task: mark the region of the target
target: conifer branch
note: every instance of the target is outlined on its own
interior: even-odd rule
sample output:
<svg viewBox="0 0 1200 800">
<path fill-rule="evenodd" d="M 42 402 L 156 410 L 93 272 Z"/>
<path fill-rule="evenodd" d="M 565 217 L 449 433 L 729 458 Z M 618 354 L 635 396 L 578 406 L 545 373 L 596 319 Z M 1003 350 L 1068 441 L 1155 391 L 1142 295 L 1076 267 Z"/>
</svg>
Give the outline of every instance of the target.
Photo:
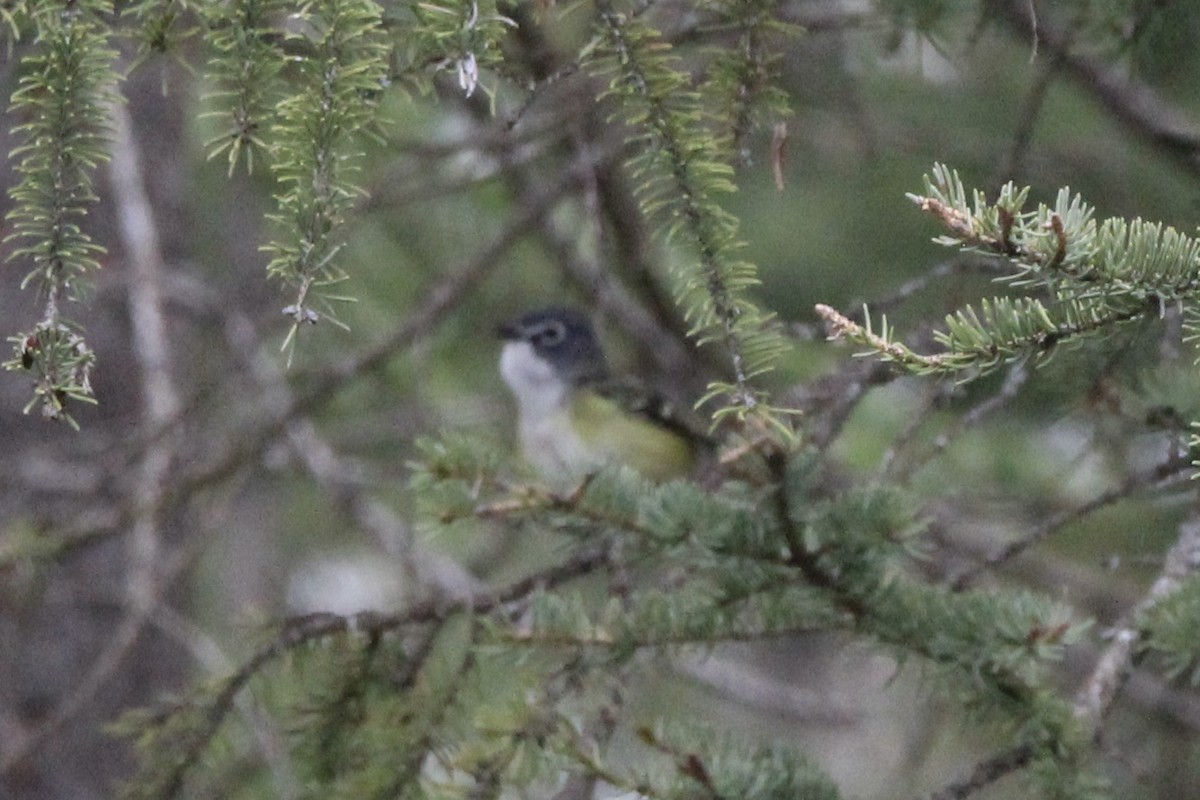
<svg viewBox="0 0 1200 800">
<path fill-rule="evenodd" d="M 196 767 L 231 712 L 236 700 L 254 678 L 279 659 L 311 643 L 349 635 L 379 637 L 442 622 L 462 612 L 485 615 L 529 596 L 534 591 L 557 585 L 588 573 L 607 560 L 606 552 L 595 548 L 580 552 L 558 564 L 493 592 L 448 602 L 443 598 L 435 598 L 390 615 L 367 611 L 355 615 L 315 614 L 286 619 L 277 635 L 243 662 L 234 673 L 201 691 L 198 697 L 186 698 L 155 712 L 140 712 L 120 721 L 121 731 L 138 736 L 144 748 L 153 749 L 157 770 L 129 787 L 130 797 L 178 797 L 187 774 Z"/>
<path fill-rule="evenodd" d="M 830 323 L 834 337 L 842 336 L 874 350 L 879 356 L 914 374 L 949 374 L 966 381 L 988 373 L 1003 365 L 1023 360 L 1044 361 L 1061 346 L 1091 336 L 1105 336 L 1124 323 L 1160 315 L 1166 303 L 1192 303 L 1200 293 L 1200 240 L 1160 224 L 1111 218 L 1097 224 L 1092 208 L 1067 189 L 1061 189 L 1053 206 L 1041 205 L 1031 212 L 1024 209 L 1029 189 L 1006 184 L 993 204 L 978 189 L 969 195 L 956 172 L 936 164 L 932 177 L 926 176 L 926 194 L 909 197 L 950 231 L 936 242 L 1007 259 L 1012 271 L 999 279 L 1042 294 L 1048 299 L 1032 296 L 985 298 L 946 317 L 944 329 L 933 335 L 945 352 L 922 356 L 892 337 L 885 317 L 877 334 L 867 314 L 865 326 L 857 324 L 825 305 L 817 306 L 817 312 Z"/>
<path fill-rule="evenodd" d="M 587 648 L 611 642 L 615 652 L 671 644 L 687 638 L 770 634 L 801 621 L 856 632 L 900 652 L 917 654 L 968 684 L 969 703 L 1008 716 L 1036 715 L 1051 749 L 1069 746 L 1070 710 L 1043 684 L 1045 662 L 1060 658 L 1063 648 L 1080 637 L 1087 626 L 1073 623 L 1068 609 L 1025 593 L 952 593 L 895 575 L 892 565 L 909 551 L 906 543 L 918 530 L 898 492 L 886 488 L 858 489 L 821 503 L 805 496 L 792 471 L 803 468 L 782 455 L 774 460 L 778 503 L 747 508 L 735 492 L 707 494 L 686 483 L 654 488 L 629 470 L 601 470 L 582 491 L 543 500 L 564 526 L 590 538 L 621 532 L 624 557 L 639 565 L 670 553 L 672 563 L 693 564 L 688 589 L 661 595 L 640 591 L 629 598 L 618 617 L 601 610 L 597 618 L 577 598 L 540 595 L 533 605 L 532 639 L 563 645 L 573 640 Z M 456 448 L 448 448 L 427 467 L 445 485 L 440 496 L 453 507 L 472 506 L 471 493 L 492 482 Z M 502 514 L 530 514 L 530 506 L 522 500 Z"/>
<path fill-rule="evenodd" d="M 429 87 L 428 74 L 444 71 L 451 72 L 464 96 L 470 98 L 479 87 L 489 94 L 493 92 L 482 80 L 485 70 L 504 70 L 507 65 L 500 48 L 502 38 L 517 24 L 512 18 L 495 12 L 496 3 L 484 3 L 482 9 L 479 0 L 464 0 L 460 2 L 422 2 L 413 4 L 411 10 L 414 19 L 406 26 L 409 35 L 407 53 L 398 48 L 392 55 L 394 65 L 388 81 L 408 81 L 425 91 Z"/>
<path fill-rule="evenodd" d="M 1032 211 L 1024 210 L 1030 188 L 1017 189 L 1011 182 L 1004 186 L 993 204 L 977 189 L 969 197 L 957 173 L 939 163 L 925 180 L 926 195 L 908 195 L 922 210 L 937 217 L 951 233 L 936 240 L 942 244 L 1007 257 L 1015 271 L 1006 278 L 1021 287 L 1035 284 L 1082 299 L 1098 296 L 1109 299 L 1155 300 L 1160 303 L 1193 297 L 1200 287 L 1200 241 L 1171 227 L 1136 219 L 1130 222 L 1115 216 L 1096 223 L 1094 209 L 1067 188 L 1060 189 L 1053 205 L 1040 204 Z"/>
<path fill-rule="evenodd" d="M 734 256 L 739 246 L 736 219 L 717 204 L 715 196 L 732 191 L 731 168 L 722 159 L 718 140 L 702 124 L 704 114 L 696 93 L 687 89 L 688 77 L 673 66 L 668 45 L 639 18 L 617 12 L 610 0 L 597 3 L 603 41 L 594 54 L 594 71 L 612 76 L 608 94 L 621 98 L 622 113 L 635 131 L 631 139 L 640 148 L 629 164 L 640 181 L 639 197 L 647 215 L 662 215 L 668 240 L 685 240 L 694 252 L 697 264 L 684 263 L 676 268 L 677 296 L 700 343 L 719 342 L 729 357 L 733 378 L 732 383 L 713 383 L 703 401 L 725 396 L 730 404 L 716 414 L 762 415 L 782 431 L 787 430 L 753 384 L 754 379 L 771 370 L 786 344 L 773 325 L 771 315 L 761 312 L 745 295 L 758 281 L 755 266 Z"/>
<path fill-rule="evenodd" d="M 134 65 L 155 55 L 168 54 L 179 50 L 182 44 L 199 30 L 193 27 L 182 27 L 185 23 L 190 22 L 197 13 L 203 13 L 205 4 L 196 0 L 135 0 L 120 9 L 122 18 L 132 22 L 128 33 L 138 46 L 138 54 Z"/>
<path fill-rule="evenodd" d="M 293 321 L 283 346 L 291 358 L 299 328 L 324 318 L 337 322 L 330 301 L 349 299 L 329 294 L 327 288 L 349 277 L 337 266 L 339 251 L 338 230 L 359 192 L 349 177 L 360 154 L 353 147 L 353 139 L 373 120 L 375 101 L 384 84 L 386 53 L 380 34 L 380 9 L 370 0 L 323 0 L 305 5 L 296 18 L 308 33 L 304 37 L 313 52 L 295 57 L 300 88 L 279 102 L 271 165 L 280 184 L 279 209 L 272 217 L 280 226 L 280 237 L 264 248 L 272 256 L 267 268 L 268 276 L 282 281 L 295 291 L 294 302 L 283 311 Z"/>
<path fill-rule="evenodd" d="M 643 774 L 611 767 L 595 749 L 585 746 L 569 729 L 565 754 L 588 774 L 597 777 L 626 793 L 657 800 L 681 800 L 685 798 L 703 798 L 707 800 L 765 800 L 783 797 L 805 800 L 836 800 L 839 796 L 837 788 L 825 774 L 801 756 L 782 746 L 741 744 L 731 737 L 722 737 L 694 725 L 641 725 L 635 733 L 648 750 L 666 759 L 671 766 L 669 774 Z"/>
<path fill-rule="evenodd" d="M 9 338 L 15 345 L 15 357 L 2 365 L 8 370 L 30 370 L 35 376 L 34 395 L 24 411 L 40 404 L 42 416 L 78 427 L 66 408 L 68 401 L 95 403 L 89 378 L 95 359 L 78 326 L 64 317 L 63 306 L 87 291 L 89 275 L 99 268 L 98 256 L 103 250 L 80 226 L 87 207 L 95 201 L 92 176 L 98 164 L 107 159 L 108 107 L 114 100 L 114 52 L 108 44 L 108 28 L 99 18 L 112 10 L 104 0 L 57 2 L 45 0 L 27 6 L 30 21 L 36 26 L 36 49 L 24 59 L 26 67 L 11 101 L 11 114 L 23 120 L 12 129 L 24 141 L 11 152 L 20 181 L 8 191 L 15 205 L 6 218 L 11 229 L 3 241 L 17 244 L 8 257 L 33 262 L 21 288 L 35 283 L 44 302 L 40 320 L 32 330 Z"/>
<path fill-rule="evenodd" d="M 726 144 L 735 162 L 749 165 L 752 160 L 748 140 L 755 128 L 784 118 L 789 114 L 787 97 L 775 83 L 781 48 L 767 45 L 773 35 L 795 34 L 795 29 L 777 20 L 774 15 L 782 4 L 775 0 L 708 0 L 703 4 L 716 13 L 715 27 L 730 26 L 735 34 L 734 44 L 717 48 L 709 77 L 700 90 L 702 96 L 711 101 L 713 120 L 728 133 L 717 135 L 717 143 Z"/>
<path fill-rule="evenodd" d="M 868 315 L 862 326 L 828 306 L 819 303 L 814 310 L 831 325 L 831 339 L 842 338 L 870 347 L 884 360 L 897 364 L 907 371 L 922 375 L 954 375 L 961 380 L 975 379 L 1006 364 L 1025 359 L 1044 360 L 1053 354 L 1060 345 L 1086 335 L 1104 332 L 1119 324 L 1141 318 L 1155 311 L 1157 307 L 1140 302 L 1123 307 L 1119 304 L 1108 304 L 1098 299 L 1070 300 L 1065 298 L 1057 306 L 1049 306 L 1036 299 L 1000 297 L 982 300 L 978 312 L 971 305 L 946 318 L 946 329 L 934 333 L 935 340 L 946 348 L 944 352 L 929 354 L 917 353 L 893 337 L 886 317 L 881 318 L 878 334 Z"/>
<path fill-rule="evenodd" d="M 255 153 L 268 149 L 261 133 L 273 121 L 275 100 L 280 88 L 276 83 L 285 58 L 278 45 L 283 33 L 275 28 L 275 16 L 286 12 L 286 5 L 280 0 L 234 0 L 228 3 L 211 3 L 205 7 L 205 20 L 208 30 L 207 42 L 215 53 L 210 62 L 212 78 L 217 87 L 207 95 L 207 100 L 217 107 L 208 116 L 220 116 L 226 120 L 225 131 L 207 143 L 211 158 L 226 153 L 230 175 L 244 156 L 247 171 L 253 171 Z"/>
</svg>

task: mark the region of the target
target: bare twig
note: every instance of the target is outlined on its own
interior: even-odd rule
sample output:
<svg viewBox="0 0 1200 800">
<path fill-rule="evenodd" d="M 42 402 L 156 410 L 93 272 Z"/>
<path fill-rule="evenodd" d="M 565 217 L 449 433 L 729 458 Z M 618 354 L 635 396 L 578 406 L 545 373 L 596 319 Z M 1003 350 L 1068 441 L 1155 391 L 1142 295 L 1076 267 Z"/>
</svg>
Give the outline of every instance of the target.
<svg viewBox="0 0 1200 800">
<path fill-rule="evenodd" d="M 1016 124 L 1009 147 L 1006 151 L 998 167 L 993 183 L 998 185 L 1010 180 L 1014 180 L 1021 169 L 1023 160 L 1031 142 L 1034 129 L 1045 103 L 1048 92 L 1058 72 L 1058 57 L 1056 56 L 1050 61 L 1035 68 L 1037 73 L 1022 101 L 1015 120 Z"/>
<path fill-rule="evenodd" d="M 947 785 L 929 796 L 929 800 L 963 800 L 972 794 L 994 783 L 1002 778 L 1027 766 L 1034 755 L 1032 747 L 1025 745 L 1020 745 L 997 754 L 979 763 L 967 778 Z"/>
<path fill-rule="evenodd" d="M 999 391 L 988 395 L 958 418 L 955 423 L 937 435 L 932 442 L 924 451 L 896 461 L 897 466 L 888 473 L 892 479 L 902 484 L 908 483 L 914 473 L 941 453 L 956 439 L 982 422 L 1008 404 L 1019 392 L 1029 378 L 1030 368 L 1028 362 L 1016 362 L 1011 366 Z M 943 390 L 934 396 L 935 400 L 942 395 Z"/>
<path fill-rule="evenodd" d="M 1011 268 L 1004 259 L 992 256 L 985 256 L 974 253 L 963 253 L 938 263 L 923 273 L 907 280 L 889 294 L 865 304 L 874 312 L 879 313 L 889 311 L 932 285 L 939 291 L 945 292 L 944 282 L 948 277 L 975 274 L 989 276 L 996 278 L 1011 274 Z M 847 312 L 847 316 L 858 321 L 862 321 L 862 309 L 861 304 L 855 312 Z"/>
<path fill-rule="evenodd" d="M 985 560 L 963 570 L 950 578 L 947 583 L 955 591 L 966 590 L 985 570 L 1004 564 L 1050 536 L 1057 530 L 1094 512 L 1128 497 L 1134 493 L 1143 489 L 1160 486 L 1179 480 L 1191 466 L 1190 460 L 1182 454 L 1173 454 L 1170 458 L 1150 469 L 1130 475 L 1118 486 L 1100 494 L 1084 504 L 1050 516 L 1023 536 L 1010 542 L 990 555 Z"/>
<path fill-rule="evenodd" d="M 1043 47 L 1061 62 L 1063 71 L 1099 100 L 1114 118 L 1124 124 L 1136 135 L 1147 140 L 1172 157 L 1193 175 L 1200 175 L 1200 128 L 1177 107 L 1170 104 L 1149 86 L 1129 77 L 1127 71 L 1113 63 L 1106 62 L 1082 52 L 1072 51 L 1069 31 L 1045 15 L 1035 16 L 1032 3 L 1027 0 L 1006 0 L 995 5 L 1000 14 L 1020 36 L 1033 35 L 1039 47 Z"/>
<path fill-rule="evenodd" d="M 1177 540 L 1165 556 L 1162 569 L 1147 593 L 1129 612 L 1122 623 L 1112 631 L 1108 648 L 1104 652 L 1075 700 L 1075 715 L 1094 734 L 1098 734 L 1104 718 L 1129 675 L 1135 661 L 1135 652 L 1143 634 L 1136 621 L 1147 611 L 1178 590 L 1185 580 L 1200 571 L 1200 516 L 1194 515 L 1181 524 Z"/>
</svg>

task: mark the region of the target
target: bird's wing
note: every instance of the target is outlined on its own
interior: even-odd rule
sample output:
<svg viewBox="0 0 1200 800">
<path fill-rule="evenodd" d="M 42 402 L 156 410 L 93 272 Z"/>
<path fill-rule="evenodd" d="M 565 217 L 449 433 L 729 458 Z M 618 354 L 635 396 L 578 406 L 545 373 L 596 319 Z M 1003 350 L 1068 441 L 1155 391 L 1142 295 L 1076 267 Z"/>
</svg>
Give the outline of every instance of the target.
<svg viewBox="0 0 1200 800">
<path fill-rule="evenodd" d="M 703 423 L 690 408 L 682 408 L 661 395 L 653 392 L 631 379 L 608 377 L 602 380 L 590 383 L 589 387 L 599 394 L 649 422 L 664 428 L 684 438 L 694 446 L 711 450 L 717 444 L 705 430 Z"/>
</svg>

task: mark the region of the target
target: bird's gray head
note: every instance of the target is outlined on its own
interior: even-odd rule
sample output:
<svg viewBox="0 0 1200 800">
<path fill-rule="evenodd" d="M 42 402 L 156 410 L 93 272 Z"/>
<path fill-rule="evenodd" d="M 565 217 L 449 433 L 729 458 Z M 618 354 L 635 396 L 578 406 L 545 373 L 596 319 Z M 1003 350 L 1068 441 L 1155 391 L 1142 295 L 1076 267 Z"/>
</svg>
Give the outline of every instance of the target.
<svg viewBox="0 0 1200 800">
<path fill-rule="evenodd" d="M 571 388 L 603 379 L 606 374 L 605 357 L 587 316 L 571 308 L 548 308 L 531 312 L 498 328 L 499 336 L 505 341 L 500 367 L 503 377 L 523 408 L 532 410 L 531 405 L 545 406 L 561 404 Z"/>
</svg>

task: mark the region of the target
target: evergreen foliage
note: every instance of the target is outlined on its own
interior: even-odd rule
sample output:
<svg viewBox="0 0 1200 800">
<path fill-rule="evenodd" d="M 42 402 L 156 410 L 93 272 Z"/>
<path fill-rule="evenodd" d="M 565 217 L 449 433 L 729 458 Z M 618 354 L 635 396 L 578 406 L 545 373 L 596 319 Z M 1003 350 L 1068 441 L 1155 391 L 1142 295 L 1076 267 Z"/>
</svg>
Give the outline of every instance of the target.
<svg viewBox="0 0 1200 800">
<path fill-rule="evenodd" d="M 384 83 L 386 48 L 380 34 L 380 8 L 370 0 L 331 0 L 306 4 L 292 19 L 300 30 L 291 37 L 300 54 L 294 57 L 297 79 L 294 91 L 278 103 L 279 121 L 273 133 L 271 166 L 279 183 L 279 210 L 273 216 L 280 227 L 280 237 L 265 247 L 271 258 L 267 267 L 268 276 L 282 281 L 295 292 L 295 301 L 283 311 L 294 321 L 283 346 L 290 351 L 301 324 L 315 324 L 321 318 L 336 319 L 330 301 L 349 299 L 329 293 L 328 287 L 347 279 L 335 260 L 342 245 L 337 232 L 359 192 L 349 176 L 360 153 L 353 150 L 353 140 L 373 118 L 376 99 Z"/>
<path fill-rule="evenodd" d="M 175 53 L 200 31 L 192 24 L 197 14 L 208 9 L 208 5 L 187 0 L 171 0 L 164 2 L 157 0 L 138 0 L 122 6 L 119 10 L 130 24 L 129 31 L 131 39 L 137 44 L 138 64 L 158 55 Z"/>
<path fill-rule="evenodd" d="M 700 94 L 690 88 L 689 74 L 677 68 L 668 44 L 636 15 L 618 12 L 611 2 L 598 2 L 601 42 L 592 52 L 591 69 L 611 80 L 608 93 L 631 129 L 630 143 L 636 150 L 629 163 L 645 214 L 659 219 L 668 241 L 685 246 L 690 255 L 676 266 L 677 296 L 700 343 L 719 343 L 728 352 L 733 380 L 713 383 L 697 405 L 723 397 L 714 418 L 754 416 L 785 432 L 778 410 L 764 404 L 765 397 L 753 381 L 771 370 L 786 346 L 771 320 L 747 295 L 758 282 L 756 266 L 736 256 L 740 247 L 737 220 L 718 204 L 718 196 L 733 191 L 728 138 L 707 128 Z M 743 33 L 746 51 L 735 60 L 723 62 L 717 71 L 716 85 L 733 86 L 735 118 L 732 122 L 734 135 L 749 122 L 752 105 L 748 80 L 759 75 L 762 67 L 755 41 L 754 9 L 742 9 L 737 18 L 748 22 Z"/>
<path fill-rule="evenodd" d="M 788 114 L 788 98 L 776 82 L 782 46 L 787 37 L 799 35 L 795 29 L 779 21 L 775 15 L 780 4 L 777 0 L 715 0 L 707 4 L 715 14 L 715 25 L 727 25 L 737 33 L 731 45 L 716 48 L 707 78 L 700 87 L 701 107 L 709 110 L 716 131 L 715 140 L 719 145 L 727 145 L 731 152 L 725 156 L 727 160 L 749 165 L 752 161 L 749 137 L 756 131 L 781 122 Z"/>
<path fill-rule="evenodd" d="M 869 315 L 862 326 L 823 306 L 817 310 L 832 323 L 836 333 L 874 349 L 881 357 L 919 375 L 950 375 L 961 381 L 974 379 L 1004 365 L 1025 360 L 1043 362 L 1063 346 L 1108 334 L 1126 323 L 1160 317 L 1169 303 L 1193 310 L 1200 283 L 1200 242 L 1172 228 L 1140 220 L 1107 219 L 1097 224 L 1092 208 L 1066 188 L 1059 191 L 1054 205 L 1040 204 L 1033 210 L 1024 209 L 1030 191 L 1006 184 L 993 204 L 977 189 L 969 196 L 956 172 L 940 164 L 926 179 L 926 194 L 909 197 L 950 231 L 937 239 L 940 244 L 1003 258 L 1011 269 L 1002 279 L 1028 293 L 1022 297 L 992 297 L 947 316 L 944 329 L 933 334 L 944 351 L 920 355 L 895 338 L 884 318 L 876 331 Z"/>
<path fill-rule="evenodd" d="M 451 3 L 423 2 L 398 10 L 398 18 L 390 22 L 391 27 L 404 31 L 406 35 L 397 41 L 392 54 L 391 81 L 425 92 L 432 91 L 432 76 L 445 72 L 451 73 L 463 94 L 469 99 L 479 86 L 491 93 L 486 82 L 481 84 L 481 79 L 488 70 L 502 70 L 504 63 L 501 47 L 504 38 L 515 26 L 513 20 L 498 12 L 496 2 L 472 2 Z"/>
<path fill-rule="evenodd" d="M 304 669 L 292 668 L 304 711 L 294 744 L 312 770 L 307 779 L 333 796 L 473 796 L 488 785 L 533 791 L 556 785 L 564 771 L 597 778 L 645 796 L 666 798 L 700 791 L 718 797 L 837 797 L 831 782 L 808 763 L 768 742 L 750 747 L 650 726 L 640 733 L 645 745 L 640 768 L 614 756 L 590 727 L 606 717 L 633 675 L 649 676 L 658 657 L 721 641 L 768 638 L 819 629 L 875 640 L 902 660 L 917 658 L 955 686 L 963 703 L 1029 750 L 1045 785 L 1080 774 L 1074 763 L 1084 745 L 1068 704 L 1058 698 L 1045 669 L 1087 628 L 1064 607 L 1025 592 L 946 591 L 915 578 L 914 544 L 922 529 L 908 504 L 891 489 L 862 488 L 830 495 L 821 489 L 812 452 L 796 452 L 775 482 L 759 486 L 734 483 L 712 493 L 683 481 L 655 487 L 630 470 L 604 470 L 569 497 L 507 483 L 466 445 L 429 444 L 430 463 L 415 478 L 424 498 L 441 497 L 447 505 L 426 512 L 441 522 L 463 523 L 464 512 L 477 525 L 540 523 L 551 525 L 609 574 L 598 587 L 580 571 L 536 578 L 537 591 L 490 599 L 474 621 L 454 607 L 394 617 L 331 618 L 300 626 L 261 652 L 264 663 L 302 644 Z M 175 728 L 188 714 L 176 714 L 142 730 L 148 757 L 198 745 L 194 727 Z M 228 710 L 201 695 L 190 713 L 202 720 L 220 719 Z M 156 797 L 172 788 L 144 772 L 140 792 Z M 624 574 L 641 576 L 633 588 L 615 591 Z M 674 589 L 656 585 L 674 574 Z"/>
<path fill-rule="evenodd" d="M 208 42 L 215 56 L 210 61 L 213 81 L 216 87 L 208 96 L 215 109 L 208 113 L 226 120 L 222 134 L 208 143 L 212 156 L 226 154 L 231 174 L 244 157 L 247 170 L 253 170 L 255 153 L 267 150 L 261 131 L 270 127 L 274 119 L 275 105 L 283 88 L 277 83 L 283 66 L 283 54 L 280 49 L 282 34 L 277 28 L 277 20 L 287 7 L 278 0 L 240 0 L 230 3 L 214 3 L 207 6 L 205 21 L 209 32 Z"/>
<path fill-rule="evenodd" d="M 15 345 L 15 358 L 4 363 L 4 368 L 28 370 L 36 376 L 33 397 L 25 411 L 39 405 L 44 417 L 75 423 L 65 406 L 70 400 L 94 402 L 89 378 L 94 356 L 77 328 L 63 313 L 63 304 L 78 299 L 87 286 L 87 276 L 100 267 L 96 257 L 103 250 L 80 225 L 88 205 L 95 201 L 92 174 L 99 163 L 105 160 L 108 104 L 113 102 L 114 54 L 108 43 L 108 27 L 101 17 L 112 9 L 107 2 L 58 3 L 49 1 L 32 3 L 11 12 L 12 27 L 34 26 L 35 48 L 24 60 L 24 71 L 9 110 L 16 120 L 15 132 L 24 142 L 12 151 L 20 181 L 8 191 L 15 204 L 6 218 L 10 228 L 4 242 L 16 244 L 8 258 L 30 261 L 32 266 L 21 286 L 36 285 L 43 305 L 40 319 L 33 329 L 9 338 Z"/>
<path fill-rule="evenodd" d="M 1153 609 L 1146 622 L 1148 633 L 1146 644 L 1149 651 L 1157 654 L 1163 661 L 1167 673 L 1173 678 L 1183 678 L 1193 685 L 1200 684 L 1200 640 L 1197 636 L 1195 621 L 1200 617 L 1200 581 L 1193 578 L 1183 587 Z"/>
</svg>

